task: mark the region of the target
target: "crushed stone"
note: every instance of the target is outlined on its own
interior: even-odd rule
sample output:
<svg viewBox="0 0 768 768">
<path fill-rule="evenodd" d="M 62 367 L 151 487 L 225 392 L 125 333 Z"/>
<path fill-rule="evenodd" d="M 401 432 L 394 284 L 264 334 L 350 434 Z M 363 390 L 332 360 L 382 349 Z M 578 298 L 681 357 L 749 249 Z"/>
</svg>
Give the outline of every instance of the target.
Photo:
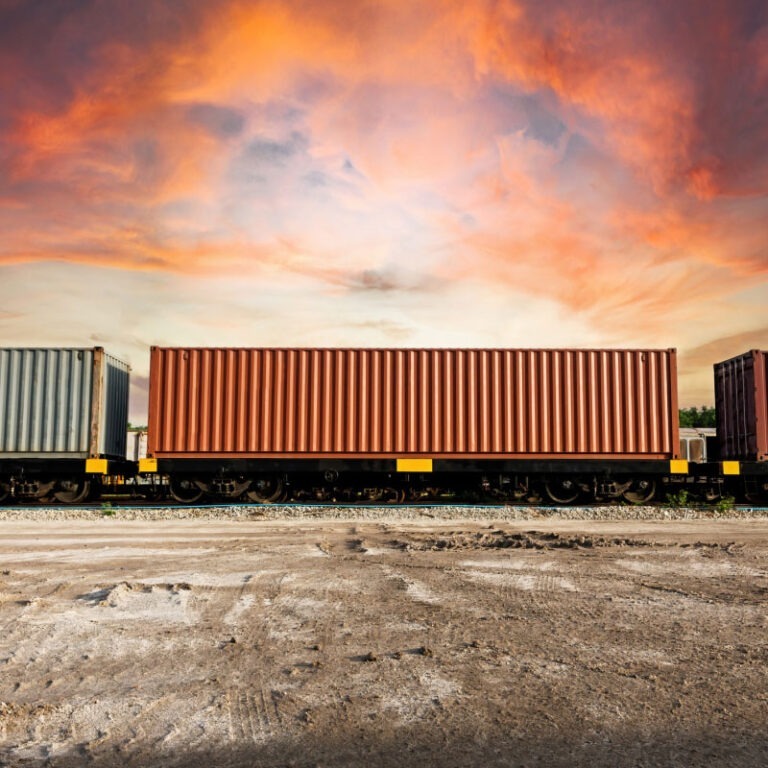
<svg viewBox="0 0 768 768">
<path fill-rule="evenodd" d="M 144 506 L 76 507 L 60 506 L 0 507 L 0 521 L 7 520 L 33 521 L 102 520 L 107 524 L 112 520 L 234 520 L 238 521 L 299 520 L 452 520 L 532 520 L 541 519 L 564 520 L 691 520 L 734 519 L 759 519 L 768 516 L 764 509 L 756 507 L 741 507 L 724 510 L 712 507 L 683 507 L 614 505 L 561 507 L 539 506 L 491 506 L 453 505 L 405 506 L 299 505 L 282 504 L 278 505 L 214 505 L 198 507 L 162 506 Z"/>
</svg>

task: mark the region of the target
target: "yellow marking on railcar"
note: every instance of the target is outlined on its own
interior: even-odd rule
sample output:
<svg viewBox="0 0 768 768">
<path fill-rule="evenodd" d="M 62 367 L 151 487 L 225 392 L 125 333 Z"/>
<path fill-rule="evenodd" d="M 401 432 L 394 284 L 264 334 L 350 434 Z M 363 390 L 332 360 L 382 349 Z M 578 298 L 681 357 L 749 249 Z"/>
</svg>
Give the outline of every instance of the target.
<svg viewBox="0 0 768 768">
<path fill-rule="evenodd" d="M 104 475 L 108 474 L 108 461 L 105 459 L 90 458 L 86 460 L 85 472 L 89 474 L 99 474 Z"/>
<path fill-rule="evenodd" d="M 722 461 L 722 471 L 723 475 L 740 475 L 740 461 Z"/>
<path fill-rule="evenodd" d="M 428 458 L 404 458 L 402 459 L 397 459 L 397 472 L 433 472 L 433 460 Z"/>
<path fill-rule="evenodd" d="M 683 459 L 674 459 L 670 461 L 670 474 L 688 474 L 688 461 Z"/>
<path fill-rule="evenodd" d="M 139 473 L 157 473 L 157 458 L 139 458 Z"/>
</svg>

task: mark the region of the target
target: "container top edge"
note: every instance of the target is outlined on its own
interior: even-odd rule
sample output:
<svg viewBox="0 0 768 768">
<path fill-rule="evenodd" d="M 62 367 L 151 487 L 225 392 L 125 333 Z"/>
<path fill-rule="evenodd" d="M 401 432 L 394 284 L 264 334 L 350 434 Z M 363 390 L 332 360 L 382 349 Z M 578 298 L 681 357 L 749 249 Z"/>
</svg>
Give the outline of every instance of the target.
<svg viewBox="0 0 768 768">
<path fill-rule="evenodd" d="M 752 356 L 768 355 L 768 350 L 750 349 L 742 353 L 714 363 L 713 366 L 716 368 L 720 366 Z"/>
<path fill-rule="evenodd" d="M 288 347 L 276 346 L 254 347 L 235 346 L 231 347 L 168 346 L 155 346 L 150 347 L 152 351 L 219 351 L 223 352 L 244 351 L 281 351 L 304 352 L 370 351 L 389 352 L 597 352 L 664 353 L 677 353 L 677 348 L 593 348 L 561 347 L 381 347 L 377 346 L 373 347 L 354 346 L 344 347 Z"/>
<path fill-rule="evenodd" d="M 123 360 L 109 353 L 100 345 L 95 347 L 0 347 L 0 353 L 9 352 L 60 352 L 73 353 L 80 352 L 103 353 L 106 358 L 113 362 L 126 367 L 130 369 L 130 364 Z"/>
</svg>

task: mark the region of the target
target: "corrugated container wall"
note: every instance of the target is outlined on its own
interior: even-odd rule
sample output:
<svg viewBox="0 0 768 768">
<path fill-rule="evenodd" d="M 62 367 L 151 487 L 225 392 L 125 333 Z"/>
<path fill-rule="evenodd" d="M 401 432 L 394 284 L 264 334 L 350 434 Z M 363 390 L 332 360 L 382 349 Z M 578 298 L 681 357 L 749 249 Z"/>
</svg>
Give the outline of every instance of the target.
<svg viewBox="0 0 768 768">
<path fill-rule="evenodd" d="M 655 458 L 673 457 L 679 451 L 675 351 L 667 350 L 252 349 L 207 349 L 153 348 L 151 354 L 149 408 L 150 454 L 156 456 L 339 456 L 354 457 L 415 455 L 524 457 L 562 455 L 591 457 L 625 455 Z"/>
<path fill-rule="evenodd" d="M 108 355 L 100 348 L 87 349 L 0 349 L 0 458 L 85 458 L 98 456 L 124 458 L 128 411 L 129 366 Z"/>
<path fill-rule="evenodd" d="M 768 351 L 751 350 L 737 357 L 715 364 L 714 368 L 715 382 L 715 400 L 717 416 L 717 433 L 720 446 L 720 458 L 727 460 L 745 460 L 768 461 Z"/>
</svg>

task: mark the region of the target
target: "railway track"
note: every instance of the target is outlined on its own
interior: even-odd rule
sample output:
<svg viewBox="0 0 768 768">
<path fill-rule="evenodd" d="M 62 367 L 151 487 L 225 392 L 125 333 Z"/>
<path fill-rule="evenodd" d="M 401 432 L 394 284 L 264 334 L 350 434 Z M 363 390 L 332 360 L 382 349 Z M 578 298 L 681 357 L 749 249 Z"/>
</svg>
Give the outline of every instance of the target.
<svg viewBox="0 0 768 768">
<path fill-rule="evenodd" d="M 662 502 L 655 502 L 639 505 L 598 502 L 568 505 L 554 505 L 535 502 L 506 503 L 485 501 L 471 502 L 436 501 L 403 503 L 322 502 L 296 501 L 273 503 L 257 503 L 249 501 L 218 502 L 202 504 L 179 504 L 175 502 L 140 499 L 110 499 L 73 505 L 45 502 L 0 505 L 0 513 L 33 513 L 47 510 L 65 513 L 69 511 L 87 511 L 98 512 L 104 517 L 116 516 L 122 512 L 134 510 L 199 513 L 213 516 L 217 513 L 224 515 L 236 511 L 241 518 L 250 512 L 257 517 L 267 512 L 276 517 L 327 511 L 381 510 L 390 513 L 418 511 L 422 515 L 439 517 L 441 512 L 448 510 L 454 512 L 463 510 L 467 512 L 517 510 L 546 515 L 569 514 L 599 510 L 607 515 L 612 512 L 619 518 L 632 519 L 633 511 L 645 515 L 651 512 L 673 516 L 695 513 L 703 515 L 730 516 L 753 515 L 757 517 L 768 515 L 768 506 L 751 504 L 736 504 L 723 507 L 716 504 L 698 503 L 683 506 Z"/>
</svg>

